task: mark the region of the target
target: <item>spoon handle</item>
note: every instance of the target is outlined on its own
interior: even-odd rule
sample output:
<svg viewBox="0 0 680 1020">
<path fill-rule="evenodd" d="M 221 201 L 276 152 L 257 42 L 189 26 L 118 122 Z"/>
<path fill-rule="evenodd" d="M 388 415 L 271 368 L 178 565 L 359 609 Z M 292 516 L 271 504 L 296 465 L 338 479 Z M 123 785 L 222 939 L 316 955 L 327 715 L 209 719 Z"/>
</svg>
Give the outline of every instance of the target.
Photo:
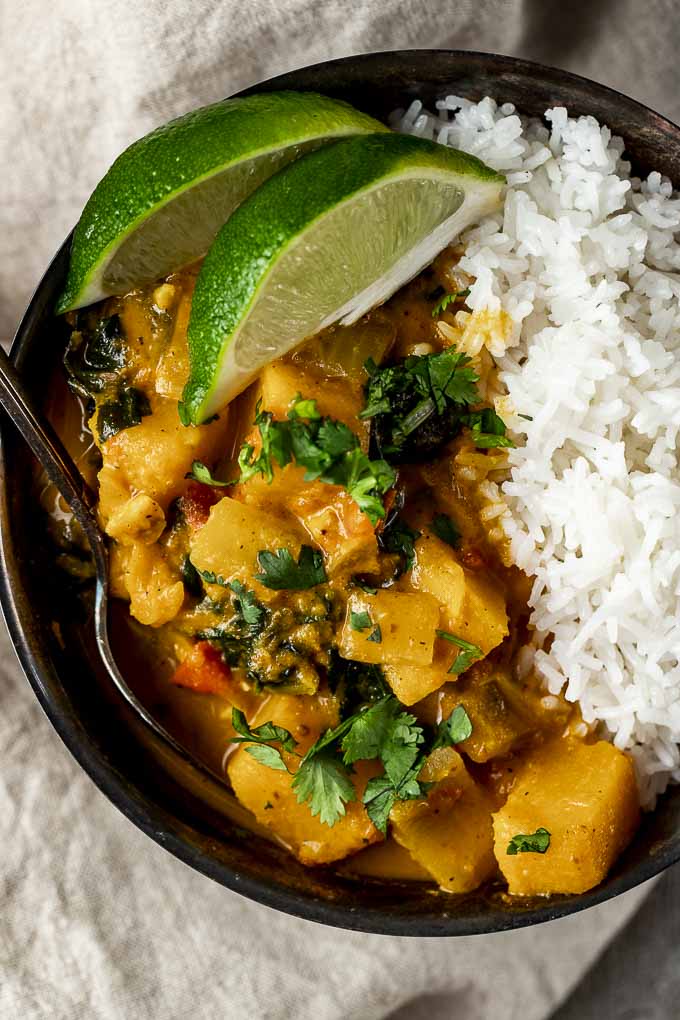
<svg viewBox="0 0 680 1020">
<path fill-rule="evenodd" d="M 72 458 L 55 432 L 45 420 L 37 417 L 32 409 L 32 401 L 25 388 L 24 384 L 9 357 L 0 346 L 0 403 L 39 461 L 50 481 L 55 486 L 89 536 L 97 522 L 94 513 L 95 499 L 93 492 L 84 480 Z"/>
</svg>

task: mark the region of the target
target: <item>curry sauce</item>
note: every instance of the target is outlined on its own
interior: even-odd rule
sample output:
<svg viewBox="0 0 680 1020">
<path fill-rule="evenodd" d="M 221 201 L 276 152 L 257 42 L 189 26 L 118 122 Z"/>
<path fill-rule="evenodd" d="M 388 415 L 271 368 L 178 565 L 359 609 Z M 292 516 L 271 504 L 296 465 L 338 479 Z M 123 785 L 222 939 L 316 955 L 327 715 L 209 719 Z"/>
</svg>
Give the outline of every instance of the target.
<svg viewBox="0 0 680 1020">
<path fill-rule="evenodd" d="M 469 313 L 456 253 L 450 250 L 387 303 L 351 327 L 333 327 L 264 369 L 252 385 L 208 423 L 184 426 L 177 409 L 189 368 L 186 333 L 196 268 L 74 316 L 66 369 L 85 406 L 98 453 L 99 516 L 110 541 L 112 592 L 127 608 L 128 658 L 149 675 L 166 723 L 226 777 L 252 820 L 307 865 L 336 865 L 342 872 L 435 882 L 449 892 L 467 892 L 501 874 L 514 895 L 580 892 L 601 881 L 638 824 L 638 798 L 630 759 L 597 737 L 562 698 L 547 694 L 532 667 L 528 604 L 532 581 L 514 567 L 502 520 L 508 512 L 498 484 L 507 476 L 508 436 L 493 406 L 499 391 L 493 362 L 478 337 L 508 328 L 500 313 Z"/>
</svg>

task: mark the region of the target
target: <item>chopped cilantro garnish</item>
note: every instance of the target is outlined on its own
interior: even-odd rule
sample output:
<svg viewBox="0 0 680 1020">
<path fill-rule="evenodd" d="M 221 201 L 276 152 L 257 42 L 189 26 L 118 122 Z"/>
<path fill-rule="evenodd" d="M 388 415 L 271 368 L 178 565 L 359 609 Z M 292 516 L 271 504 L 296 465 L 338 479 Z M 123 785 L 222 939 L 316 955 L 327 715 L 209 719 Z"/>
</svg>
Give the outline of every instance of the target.
<svg viewBox="0 0 680 1020">
<path fill-rule="evenodd" d="M 245 749 L 263 764 L 275 769 L 289 771 L 280 752 L 269 745 L 279 743 L 282 749 L 300 757 L 299 767 L 293 773 L 292 786 L 300 803 L 308 801 L 312 814 L 331 827 L 345 812 L 345 804 L 356 799 L 356 792 L 350 777 L 350 770 L 356 761 L 380 759 L 385 773 L 371 779 L 366 787 L 363 802 L 372 821 L 384 834 L 392 806 L 398 800 L 418 798 L 426 793 L 427 785 L 419 782 L 418 777 L 427 756 L 435 747 L 449 746 L 469 736 L 471 729 L 466 715 L 458 709 L 439 726 L 434 738 L 428 742 L 423 728 L 412 714 L 406 712 L 396 698 L 390 694 L 346 719 L 333 729 L 326 730 L 302 757 L 297 753 L 294 739 L 288 731 L 270 722 L 250 730 L 242 713 L 232 709 L 233 726 L 240 733 L 239 742 L 253 743 Z"/>
<path fill-rule="evenodd" d="M 248 741 L 260 743 L 277 742 L 281 743 L 283 749 L 290 752 L 294 751 L 296 743 L 291 733 L 284 728 L 269 722 L 254 728 L 250 727 L 243 712 L 233 707 L 232 712 L 232 724 L 234 728 L 241 736 L 237 738 L 233 738 L 233 742 L 243 742 Z"/>
<path fill-rule="evenodd" d="M 452 664 L 448 671 L 449 674 L 458 675 L 465 671 L 475 661 L 483 657 L 483 652 L 479 647 L 463 639 L 443 630 L 437 630 L 436 633 L 439 637 L 455 645 L 461 650 Z"/>
<path fill-rule="evenodd" d="M 459 743 L 469 738 L 472 732 L 472 724 L 464 707 L 459 704 L 447 719 L 440 722 L 432 749 L 449 746 Z"/>
<path fill-rule="evenodd" d="M 372 621 L 369 613 L 365 611 L 358 612 L 350 611 L 350 626 L 352 630 L 359 631 L 367 629 L 371 626 Z"/>
<path fill-rule="evenodd" d="M 550 845 L 551 835 L 549 831 L 540 826 L 533 834 L 517 834 L 512 837 L 506 851 L 507 855 L 515 855 L 519 853 L 539 853 L 544 854 L 548 849 Z"/>
<path fill-rule="evenodd" d="M 275 590 L 289 589 L 294 590 L 304 590 L 326 582 L 327 578 L 321 552 L 303 544 L 301 548 L 297 563 L 288 549 L 282 547 L 273 553 L 266 550 L 259 551 L 257 559 L 262 573 L 253 576 L 266 587 Z"/>
<path fill-rule="evenodd" d="M 315 400 L 299 397 L 289 412 L 287 421 L 276 421 L 270 412 L 260 410 L 258 405 L 255 421 L 261 436 L 261 451 L 254 457 L 254 446 L 245 443 L 239 454 L 240 482 L 244 482 L 257 474 L 262 474 L 268 482 L 272 482 L 275 463 L 281 468 L 292 462 L 306 468 L 305 481 L 319 480 L 325 483 L 344 487 L 374 526 L 386 513 L 381 497 L 395 484 L 396 476 L 394 471 L 384 460 L 370 460 L 361 448 L 358 437 L 343 423 L 320 415 Z"/>
<path fill-rule="evenodd" d="M 421 356 L 410 356 L 397 364 L 379 368 L 371 360 L 365 365 L 369 378 L 366 388 L 366 405 L 359 417 L 372 420 L 372 437 L 381 454 L 394 462 L 422 460 L 432 457 L 442 445 L 458 435 L 465 426 L 471 429 L 473 441 L 481 448 L 514 445 L 505 435 L 505 425 L 492 409 L 469 412 L 468 407 L 480 403 L 481 398 L 476 386 L 479 378 L 470 366 L 471 359 L 451 347 L 443 351 Z"/>
<path fill-rule="evenodd" d="M 435 318 L 443 313 L 449 305 L 459 298 L 463 298 L 468 296 L 470 292 L 470 287 L 463 290 L 445 294 L 435 305 L 432 310 L 432 317 Z"/>
<path fill-rule="evenodd" d="M 196 567 L 198 575 L 199 575 L 205 583 L 218 585 L 222 587 L 229 587 L 229 582 L 222 576 L 212 571 L 206 570 L 201 570 Z"/>
<path fill-rule="evenodd" d="M 234 601 L 234 608 L 241 617 L 245 625 L 256 630 L 260 628 L 264 620 L 266 612 L 264 608 L 258 600 L 253 592 L 245 587 L 240 581 L 234 580 L 227 585 L 237 597 Z"/>
<path fill-rule="evenodd" d="M 492 408 L 486 408 L 481 411 L 476 411 L 464 416 L 464 423 L 471 429 L 473 441 L 478 448 L 494 448 L 498 447 L 509 448 L 515 445 L 506 434 L 506 428 L 505 424 Z"/>
<path fill-rule="evenodd" d="M 433 533 L 439 538 L 453 548 L 458 548 L 462 535 L 455 523 L 449 515 L 444 513 L 437 513 L 433 519 L 431 526 Z"/>
<path fill-rule="evenodd" d="M 356 799 L 356 792 L 352 781 L 333 750 L 321 750 L 316 754 L 313 747 L 304 758 L 293 778 L 292 785 L 299 803 L 308 802 L 313 816 L 318 816 L 322 823 L 332 826 L 341 817 L 345 815 L 345 803 Z"/>
<path fill-rule="evenodd" d="M 223 481 L 215 479 L 212 475 L 210 470 L 205 464 L 197 460 L 192 463 L 192 468 L 190 472 L 185 475 L 185 478 L 194 480 L 200 483 L 214 487 L 228 487 L 234 485 L 235 481 Z"/>
</svg>

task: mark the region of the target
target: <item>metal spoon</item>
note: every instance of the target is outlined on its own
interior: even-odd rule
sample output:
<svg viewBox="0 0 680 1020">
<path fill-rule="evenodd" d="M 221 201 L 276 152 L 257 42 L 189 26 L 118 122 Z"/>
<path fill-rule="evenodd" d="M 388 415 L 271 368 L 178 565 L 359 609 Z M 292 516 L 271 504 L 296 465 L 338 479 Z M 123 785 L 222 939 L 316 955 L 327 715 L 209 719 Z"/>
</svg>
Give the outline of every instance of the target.
<svg viewBox="0 0 680 1020">
<path fill-rule="evenodd" d="M 93 554 L 96 578 L 94 605 L 94 621 L 96 645 L 102 661 L 112 681 L 129 706 L 154 734 L 173 749 L 183 760 L 212 780 L 226 786 L 225 780 L 187 749 L 152 716 L 129 687 L 118 668 L 110 644 L 108 626 L 109 583 L 107 542 L 98 524 L 96 513 L 96 496 L 80 473 L 75 463 L 50 425 L 35 410 L 18 373 L 5 351 L 0 346 L 0 404 L 33 452 L 50 480 L 64 499 L 84 532 Z"/>
</svg>

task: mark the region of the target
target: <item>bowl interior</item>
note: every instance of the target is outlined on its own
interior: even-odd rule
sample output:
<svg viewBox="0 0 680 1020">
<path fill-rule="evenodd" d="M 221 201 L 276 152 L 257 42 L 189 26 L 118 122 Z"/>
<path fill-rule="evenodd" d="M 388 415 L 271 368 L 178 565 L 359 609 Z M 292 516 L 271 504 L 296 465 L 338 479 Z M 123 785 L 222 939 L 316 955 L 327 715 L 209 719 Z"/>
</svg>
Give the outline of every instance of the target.
<svg viewBox="0 0 680 1020">
<path fill-rule="evenodd" d="M 2 567 L 0 589 L 5 615 L 26 673 L 44 709 L 67 746 L 97 784 L 129 818 L 171 852 L 215 880 L 269 906 L 328 924 L 385 934 L 456 935 L 496 931 L 552 919 L 602 901 L 653 876 L 680 857 L 680 788 L 663 797 L 656 812 L 646 817 L 636 839 L 604 883 L 590 893 L 525 904 L 507 899 L 500 890 L 486 889 L 463 897 L 425 891 L 421 885 L 348 879 L 324 869 L 306 870 L 274 845 L 251 834 L 213 808 L 197 788 L 197 776 L 186 775 L 178 782 L 178 761 L 134 725 L 97 662 L 89 640 L 88 620 L 76 599 L 65 594 L 37 505 L 33 467 L 14 431 L 2 423 L 0 526 Z M 624 137 L 628 154 L 639 174 L 655 168 L 680 181 L 680 130 L 663 118 L 627 98 L 576 76 L 505 57 L 452 51 L 403 51 L 353 57 L 291 72 L 256 87 L 259 91 L 284 88 L 317 90 L 343 99 L 382 119 L 417 96 L 428 106 L 447 92 L 477 100 L 487 94 L 514 103 L 522 113 L 541 116 L 550 105 L 566 105 L 573 113 L 592 114 Z M 63 383 L 58 370 L 65 337 L 51 313 L 66 275 L 68 240 L 49 267 L 17 332 L 12 354 L 41 401 Z"/>
</svg>

